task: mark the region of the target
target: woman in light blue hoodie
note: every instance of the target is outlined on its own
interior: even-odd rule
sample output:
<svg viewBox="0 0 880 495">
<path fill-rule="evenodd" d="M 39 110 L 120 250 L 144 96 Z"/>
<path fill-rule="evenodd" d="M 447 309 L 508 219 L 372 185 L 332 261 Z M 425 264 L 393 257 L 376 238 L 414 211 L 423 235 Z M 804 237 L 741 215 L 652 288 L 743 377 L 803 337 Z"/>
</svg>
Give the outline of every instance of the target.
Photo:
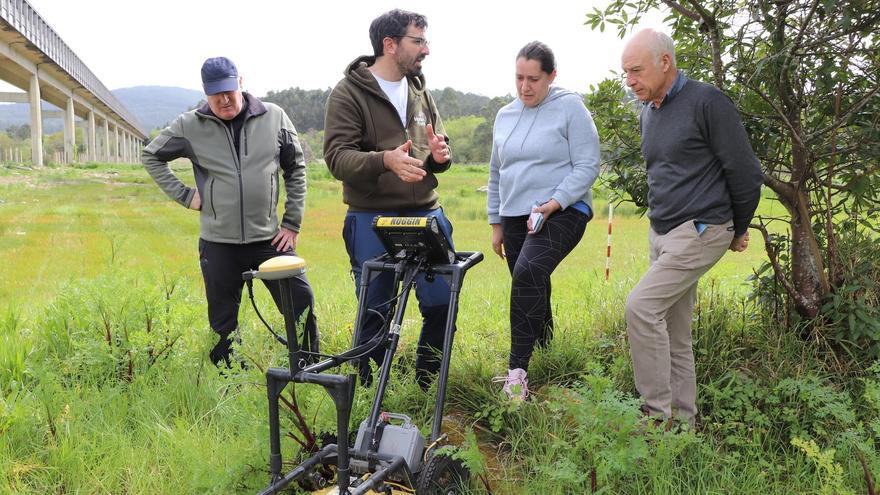
<svg viewBox="0 0 880 495">
<path fill-rule="evenodd" d="M 488 189 L 488 216 L 492 229 L 492 243 L 494 252 L 506 260 L 512 276 L 510 304 L 511 345 L 508 374 L 495 380 L 504 382 L 504 391 L 512 398 L 525 399 L 528 394 L 527 369 L 535 344 L 544 345 L 552 338 L 553 322 L 550 303 L 551 291 L 550 279 L 552 272 L 581 239 L 592 214 L 591 188 L 599 173 L 600 153 L 597 131 L 580 95 L 551 85 L 556 76 L 555 59 L 549 47 L 535 40 L 522 48 L 516 57 L 516 83 L 518 99 L 499 110 L 495 120 Z"/>
</svg>

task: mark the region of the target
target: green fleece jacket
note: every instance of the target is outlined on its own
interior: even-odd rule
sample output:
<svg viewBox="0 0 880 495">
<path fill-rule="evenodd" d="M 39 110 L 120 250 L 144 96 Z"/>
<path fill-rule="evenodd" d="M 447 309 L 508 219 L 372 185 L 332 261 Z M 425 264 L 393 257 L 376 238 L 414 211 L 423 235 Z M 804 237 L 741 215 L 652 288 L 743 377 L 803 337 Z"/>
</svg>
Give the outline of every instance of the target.
<svg viewBox="0 0 880 495">
<path fill-rule="evenodd" d="M 344 77 L 331 92 L 326 108 L 324 147 L 324 158 L 332 175 L 343 183 L 343 201 L 354 211 L 393 211 L 434 208 L 438 206 L 438 196 L 435 190 L 438 184 L 435 174 L 447 170 L 453 161 L 437 164 L 431 156 L 426 131 L 426 124 L 433 124 L 435 133 L 446 135 L 435 103 L 425 85 L 423 76 L 408 78 L 407 126 L 403 126 L 396 110 L 368 69 L 375 61 L 375 57 L 363 56 L 350 63 Z M 411 156 L 424 162 L 427 175 L 419 182 L 407 183 L 385 168 L 383 160 L 385 150 L 393 150 L 408 141 L 412 141 Z"/>
<path fill-rule="evenodd" d="M 241 132 L 239 152 L 235 149 L 232 133 L 224 122 L 212 114 L 207 105 L 180 115 L 142 150 L 141 160 L 149 174 L 168 196 L 186 208 L 190 205 L 196 190 L 185 185 L 170 169 L 168 162 L 178 158 L 187 158 L 192 162 L 196 184 L 201 198 L 200 237 L 208 241 L 241 244 L 271 239 L 278 231 L 279 169 L 283 175 L 287 197 L 281 225 L 294 231 L 300 230 L 304 208 L 306 188 L 306 172 L 303 154 L 294 126 L 281 108 L 271 103 L 265 103 L 245 92 L 247 103 L 245 119 Z"/>
</svg>

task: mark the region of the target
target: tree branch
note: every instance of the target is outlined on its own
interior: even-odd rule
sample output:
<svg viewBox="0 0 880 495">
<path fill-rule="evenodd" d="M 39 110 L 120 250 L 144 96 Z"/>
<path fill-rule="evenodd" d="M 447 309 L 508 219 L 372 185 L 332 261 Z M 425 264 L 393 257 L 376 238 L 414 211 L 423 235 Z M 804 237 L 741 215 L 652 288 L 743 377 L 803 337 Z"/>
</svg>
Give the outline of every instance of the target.
<svg viewBox="0 0 880 495">
<path fill-rule="evenodd" d="M 782 181 L 766 173 L 762 175 L 764 184 L 777 194 L 781 198 L 788 201 L 789 205 L 786 205 L 786 209 L 790 211 L 791 204 L 794 203 L 794 187 L 790 184 Z"/>
<path fill-rule="evenodd" d="M 709 34 L 712 47 L 712 64 L 716 87 L 723 90 L 725 86 L 722 56 L 722 51 L 721 34 L 718 23 L 713 14 L 706 9 L 695 0 L 687 0 L 699 13 L 709 30 Z"/>
<path fill-rule="evenodd" d="M 787 71 L 790 65 L 796 51 L 800 46 L 806 31 L 819 5 L 820 0 L 814 0 L 807 15 L 803 21 L 797 35 L 786 51 L 786 55 L 782 65 L 783 71 Z"/>
<path fill-rule="evenodd" d="M 791 132 L 793 141 L 794 140 L 803 147 L 805 147 L 803 140 L 802 140 L 798 130 L 788 118 L 784 110 L 777 106 L 775 102 L 771 100 L 769 96 L 758 87 L 754 85 L 749 81 L 742 80 L 742 78 L 738 78 L 740 82 L 760 96 L 764 101 L 774 109 L 781 118 Z"/>
<path fill-rule="evenodd" d="M 700 22 L 701 18 L 699 14 L 693 11 L 688 9 L 674 0 L 663 0 L 664 5 L 665 4 L 685 17 L 689 18 L 696 22 Z"/>
<path fill-rule="evenodd" d="M 806 136 L 806 142 L 809 143 L 813 141 L 822 135 L 835 130 L 842 126 L 852 115 L 860 110 L 876 95 L 880 92 L 880 84 L 876 84 L 874 88 L 865 95 L 858 101 L 851 106 L 831 123 L 827 126 Z"/>
<path fill-rule="evenodd" d="M 852 24 L 848 29 L 834 32 L 824 37 L 819 38 L 803 45 L 804 48 L 811 47 L 823 47 L 833 40 L 845 37 L 851 34 L 858 34 L 864 29 L 874 25 L 880 20 L 880 11 L 875 11 L 872 15 L 862 18 L 861 22 Z"/>
<path fill-rule="evenodd" d="M 779 95 L 782 100 L 783 105 L 795 113 L 799 107 L 792 97 L 791 82 L 788 76 L 788 70 L 787 66 L 784 62 L 780 65 L 780 69 L 776 79 Z M 775 28 L 771 34 L 771 38 L 775 43 L 775 50 L 783 53 L 786 45 L 785 31 L 788 14 L 787 4 L 779 2 Z M 786 120 L 793 132 L 793 135 L 799 135 L 799 132 L 786 115 Z"/>
<path fill-rule="evenodd" d="M 704 22 L 713 23 L 708 27 L 713 28 L 717 27 L 717 23 L 713 15 L 704 7 L 700 3 L 695 0 L 687 0 L 690 5 L 695 9 Z M 666 3 L 666 0 L 663 1 Z"/>
<path fill-rule="evenodd" d="M 778 260 L 778 254 L 779 248 L 771 240 L 769 232 L 763 224 L 750 224 L 750 228 L 758 230 L 762 233 L 764 239 L 765 245 L 769 260 L 773 269 L 775 277 L 782 284 L 789 296 L 793 299 L 800 305 L 807 306 L 809 301 L 797 292 L 792 283 L 786 276 L 781 267 Z"/>
</svg>

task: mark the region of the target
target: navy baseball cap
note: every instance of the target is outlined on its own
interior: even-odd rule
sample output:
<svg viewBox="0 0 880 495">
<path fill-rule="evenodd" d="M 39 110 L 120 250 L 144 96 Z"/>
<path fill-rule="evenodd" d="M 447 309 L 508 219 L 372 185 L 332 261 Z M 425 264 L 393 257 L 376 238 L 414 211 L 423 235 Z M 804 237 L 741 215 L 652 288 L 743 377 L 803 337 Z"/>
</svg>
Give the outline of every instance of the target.
<svg viewBox="0 0 880 495">
<path fill-rule="evenodd" d="M 229 59 L 225 57 L 208 58 L 203 64 L 201 70 L 201 77 L 205 94 L 210 96 L 222 92 L 239 90 L 239 77 L 237 69 L 234 63 Z"/>
</svg>

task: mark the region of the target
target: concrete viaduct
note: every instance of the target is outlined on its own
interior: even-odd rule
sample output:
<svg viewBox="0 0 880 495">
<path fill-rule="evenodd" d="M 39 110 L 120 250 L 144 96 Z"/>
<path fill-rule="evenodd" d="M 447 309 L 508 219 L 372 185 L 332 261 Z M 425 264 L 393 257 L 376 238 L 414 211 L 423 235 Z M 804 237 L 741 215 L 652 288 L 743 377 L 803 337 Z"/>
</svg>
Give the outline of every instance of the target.
<svg viewBox="0 0 880 495">
<path fill-rule="evenodd" d="M 25 91 L 21 93 L 0 92 L 0 102 L 24 102 L 30 104 L 32 161 L 36 167 L 44 164 L 42 118 L 61 117 L 64 123 L 64 143 L 63 162 L 99 161 L 131 163 L 139 161 L 139 152 L 147 137 L 147 133 L 136 119 L 85 65 L 26 0 L 0 0 L 0 79 Z M 85 156 L 78 156 L 75 129 L 77 116 L 85 122 Z M 41 101 L 46 101 L 63 110 L 59 112 L 42 111 Z"/>
</svg>

